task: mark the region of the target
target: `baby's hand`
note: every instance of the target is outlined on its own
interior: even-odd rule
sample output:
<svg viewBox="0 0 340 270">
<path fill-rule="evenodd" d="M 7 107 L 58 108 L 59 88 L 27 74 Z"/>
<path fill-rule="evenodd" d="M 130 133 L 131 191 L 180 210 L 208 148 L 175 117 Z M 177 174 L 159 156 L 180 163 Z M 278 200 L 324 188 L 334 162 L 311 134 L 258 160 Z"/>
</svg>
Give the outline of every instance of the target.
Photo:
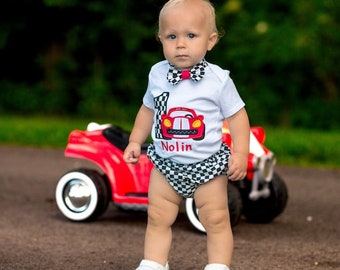
<svg viewBox="0 0 340 270">
<path fill-rule="evenodd" d="M 228 164 L 228 169 L 227 173 L 228 179 L 233 181 L 238 180 L 243 180 L 246 176 L 247 173 L 248 157 L 247 155 L 239 153 L 233 153 L 230 158 Z"/>
<path fill-rule="evenodd" d="M 137 143 L 133 142 L 130 142 L 126 148 L 124 152 L 123 158 L 126 163 L 134 163 L 132 164 L 138 163 L 139 158 L 141 151 L 141 145 Z"/>
</svg>

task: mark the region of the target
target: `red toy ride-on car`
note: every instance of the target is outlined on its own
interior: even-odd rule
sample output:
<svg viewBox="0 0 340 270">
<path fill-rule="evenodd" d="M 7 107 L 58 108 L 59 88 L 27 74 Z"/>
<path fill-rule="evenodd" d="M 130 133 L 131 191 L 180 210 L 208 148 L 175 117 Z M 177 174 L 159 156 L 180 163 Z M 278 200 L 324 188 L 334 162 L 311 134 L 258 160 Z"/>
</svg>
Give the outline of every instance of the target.
<svg viewBox="0 0 340 270">
<path fill-rule="evenodd" d="M 101 125 L 90 123 L 86 131 L 75 130 L 70 133 L 65 153 L 66 157 L 85 159 L 95 164 L 98 169 L 80 168 L 69 171 L 60 178 L 57 184 L 55 194 L 58 207 L 62 214 L 68 219 L 74 221 L 87 221 L 96 219 L 107 209 L 109 202 L 113 202 L 119 209 L 128 210 L 146 211 L 148 204 L 147 198 L 150 173 L 153 166 L 145 154 L 147 145 L 143 145 L 142 152 L 138 164 L 126 164 L 123 159 L 123 152 L 128 143 L 129 133 L 118 127 L 109 124 Z M 243 214 L 248 222 L 262 223 L 269 222 L 282 213 L 286 205 L 288 198 L 287 188 L 283 180 L 274 172 L 276 160 L 274 154 L 264 146 L 265 132 L 262 127 L 251 127 L 250 152 L 248 160 L 248 169 L 247 176 L 242 181 L 228 182 L 228 201 L 231 225 L 236 226 Z M 201 232 L 206 232 L 198 217 L 198 210 L 195 206 L 194 199 L 185 199 L 185 207 L 188 218 L 192 225 Z M 231 137 L 226 122 L 223 128 L 223 140 L 232 149 Z"/>
</svg>

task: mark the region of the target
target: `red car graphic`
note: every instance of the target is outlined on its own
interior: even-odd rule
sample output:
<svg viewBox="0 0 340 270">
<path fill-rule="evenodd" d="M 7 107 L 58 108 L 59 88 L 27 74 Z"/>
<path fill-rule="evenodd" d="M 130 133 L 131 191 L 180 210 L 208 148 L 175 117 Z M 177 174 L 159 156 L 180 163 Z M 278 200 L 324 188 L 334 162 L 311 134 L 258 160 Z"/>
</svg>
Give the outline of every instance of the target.
<svg viewBox="0 0 340 270">
<path fill-rule="evenodd" d="M 205 133 L 205 126 L 203 121 L 204 115 L 196 115 L 195 111 L 191 109 L 183 107 L 176 107 L 169 110 L 167 114 L 161 116 L 161 126 L 162 134 L 165 139 L 169 139 L 173 138 L 180 139 L 188 139 L 203 140 Z"/>
</svg>

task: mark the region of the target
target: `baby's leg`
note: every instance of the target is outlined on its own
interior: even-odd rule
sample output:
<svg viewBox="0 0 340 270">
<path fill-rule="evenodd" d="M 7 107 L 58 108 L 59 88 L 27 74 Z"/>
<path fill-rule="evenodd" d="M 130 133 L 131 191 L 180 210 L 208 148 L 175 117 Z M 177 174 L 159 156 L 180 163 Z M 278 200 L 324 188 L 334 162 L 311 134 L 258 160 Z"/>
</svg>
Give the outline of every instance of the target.
<svg viewBox="0 0 340 270">
<path fill-rule="evenodd" d="M 209 264 L 223 264 L 230 266 L 233 249 L 233 238 L 229 216 L 227 190 L 227 179 L 225 175 L 221 175 L 216 177 L 212 180 L 200 186 L 196 191 L 194 195 L 196 206 L 199 210 L 199 217 L 202 224 L 205 228 L 207 233 L 207 248 Z"/>
<path fill-rule="evenodd" d="M 168 183 L 163 175 L 157 169 L 153 169 L 150 177 L 149 192 L 148 221 L 145 238 L 144 255 L 145 259 L 157 262 L 165 266 L 167 262 L 172 240 L 172 233 L 171 226 L 176 219 L 179 209 L 179 205 L 182 199 L 173 189 Z"/>
</svg>

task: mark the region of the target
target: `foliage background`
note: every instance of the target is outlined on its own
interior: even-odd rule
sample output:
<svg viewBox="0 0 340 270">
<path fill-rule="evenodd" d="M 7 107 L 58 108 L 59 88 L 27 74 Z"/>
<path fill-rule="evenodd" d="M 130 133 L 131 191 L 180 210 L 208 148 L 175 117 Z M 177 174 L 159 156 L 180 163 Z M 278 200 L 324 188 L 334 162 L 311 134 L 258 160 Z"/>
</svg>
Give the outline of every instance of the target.
<svg viewBox="0 0 340 270">
<path fill-rule="evenodd" d="M 0 12 L 1 19 L 0 38 L 0 113 L 62 115 L 84 117 L 110 117 L 115 122 L 120 120 L 132 121 L 139 106 L 147 85 L 147 75 L 152 64 L 163 59 L 161 47 L 155 38 L 159 10 L 165 1 L 150 0 L 136 1 L 114 0 L 3 0 Z M 252 124 L 320 129 L 340 129 L 339 108 L 339 43 L 340 39 L 339 14 L 340 1 L 334 0 L 258 0 L 214 0 L 219 25 L 224 34 L 217 46 L 207 56 L 207 60 L 228 69 L 246 103 Z"/>
</svg>

